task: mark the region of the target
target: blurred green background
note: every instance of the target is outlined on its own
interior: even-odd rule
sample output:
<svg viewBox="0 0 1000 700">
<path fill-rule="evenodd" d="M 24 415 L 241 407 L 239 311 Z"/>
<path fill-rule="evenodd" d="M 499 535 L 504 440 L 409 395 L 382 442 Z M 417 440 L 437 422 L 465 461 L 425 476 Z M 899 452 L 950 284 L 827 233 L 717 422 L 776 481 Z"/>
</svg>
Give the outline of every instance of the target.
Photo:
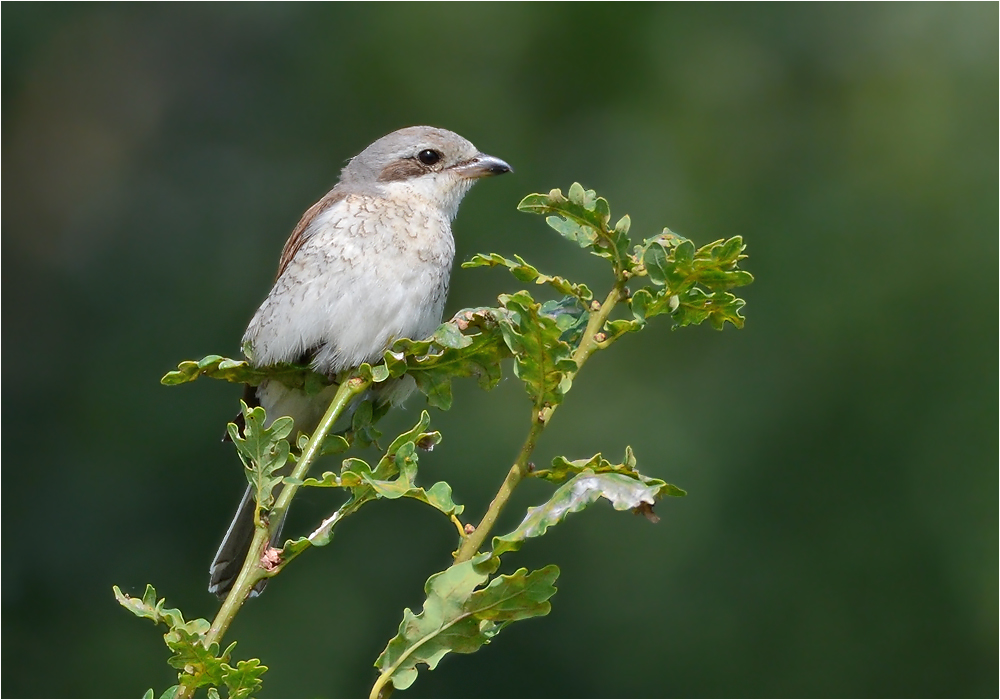
<svg viewBox="0 0 1000 700">
<path fill-rule="evenodd" d="M 505 561 L 506 569 L 557 563 L 563 571 L 550 617 L 514 625 L 474 656 L 450 656 L 404 696 L 995 696 L 998 691 L 997 468 L 998 6 L 991 4 L 856 5 L 10 5 L 3 12 L 4 461 L 2 602 L 4 693 L 11 696 L 132 696 L 173 683 L 160 632 L 117 607 L 110 586 L 138 594 L 148 581 L 190 617 L 214 615 L 206 569 L 243 488 L 238 460 L 220 436 L 237 407 L 239 388 L 210 381 L 167 389 L 157 381 L 179 361 L 212 353 L 236 355 L 245 325 L 269 288 L 281 246 L 301 213 L 333 185 L 344 162 L 376 138 L 403 125 L 430 124 L 455 130 L 517 170 L 473 189 L 455 224 L 458 262 L 478 252 L 521 253 L 540 268 L 608 288 L 605 268 L 514 207 L 523 194 L 581 182 L 609 198 L 614 217 L 629 212 L 638 238 L 668 226 L 700 243 L 740 234 L 749 246 L 746 330 L 670 329 L 664 320 L 589 363 L 539 446 L 536 462 L 634 448 L 644 471 L 689 489 L 690 497 L 661 504 L 658 526 L 601 505 L 571 519 Z M 416 503 L 379 503 L 346 522 L 331 547 L 307 555 L 244 610 L 230 632 L 240 658 L 259 656 L 267 665 L 265 696 L 350 696 L 368 693 L 375 661 L 406 606 L 420 608 L 424 579 L 446 566 L 455 533 L 439 515 Z M 528 400 L 510 376 L 491 395 L 461 381 L 452 412 L 432 414 L 445 442 L 421 461 L 424 483 L 447 478 L 472 520 L 481 514 L 526 433 Z M 519 286 L 501 271 L 455 269 L 448 311 L 488 303 Z M 336 505 L 335 493 L 306 493 L 292 514 L 291 533 L 303 532 Z M 503 524 L 511 526 L 549 490 L 534 482 L 521 489 Z M 417 396 L 386 429 L 411 426 L 425 402 Z"/>
</svg>

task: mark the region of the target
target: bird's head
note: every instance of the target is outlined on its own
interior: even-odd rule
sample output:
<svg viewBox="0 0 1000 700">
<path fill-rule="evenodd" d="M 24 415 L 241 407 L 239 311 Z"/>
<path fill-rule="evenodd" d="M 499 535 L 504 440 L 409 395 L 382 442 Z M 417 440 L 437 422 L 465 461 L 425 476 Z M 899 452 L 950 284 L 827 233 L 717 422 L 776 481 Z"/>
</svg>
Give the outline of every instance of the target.
<svg viewBox="0 0 1000 700">
<path fill-rule="evenodd" d="M 511 172 L 512 168 L 501 159 L 482 153 L 469 141 L 451 131 L 427 126 L 414 126 L 395 131 L 377 140 L 352 159 L 342 171 L 339 186 L 345 190 L 361 192 L 381 191 L 391 194 L 396 191 L 404 192 L 409 196 L 420 197 L 447 214 L 449 219 L 454 218 L 460 201 L 472 185 L 480 178 Z"/>
</svg>

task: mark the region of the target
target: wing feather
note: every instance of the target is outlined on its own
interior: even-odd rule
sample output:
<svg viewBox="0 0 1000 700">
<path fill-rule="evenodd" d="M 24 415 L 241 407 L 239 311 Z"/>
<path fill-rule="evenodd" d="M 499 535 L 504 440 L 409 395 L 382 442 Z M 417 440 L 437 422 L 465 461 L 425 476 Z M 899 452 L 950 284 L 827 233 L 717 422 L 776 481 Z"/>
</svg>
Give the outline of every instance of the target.
<svg viewBox="0 0 1000 700">
<path fill-rule="evenodd" d="M 279 278 L 309 237 L 310 233 L 310 224 L 323 212 L 345 198 L 346 193 L 341 190 L 334 188 L 305 212 L 287 240 L 282 251 L 275 280 Z"/>
</svg>

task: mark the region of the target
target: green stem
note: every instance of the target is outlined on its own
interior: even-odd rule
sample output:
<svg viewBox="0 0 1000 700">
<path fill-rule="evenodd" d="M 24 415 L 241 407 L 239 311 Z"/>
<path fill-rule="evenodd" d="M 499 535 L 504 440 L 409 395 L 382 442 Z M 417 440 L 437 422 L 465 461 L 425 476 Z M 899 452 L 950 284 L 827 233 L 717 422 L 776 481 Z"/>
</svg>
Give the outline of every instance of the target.
<svg viewBox="0 0 1000 700">
<path fill-rule="evenodd" d="M 293 481 L 285 484 L 269 514 L 268 521 L 271 525 L 258 522 L 250 548 L 242 568 L 203 641 L 206 648 L 220 641 L 239 610 L 248 598 L 253 586 L 269 574 L 261 564 L 261 559 L 271 540 L 271 528 L 280 523 L 301 482 L 320 452 L 325 438 L 336 421 L 355 396 L 365 391 L 371 385 L 371 380 L 353 374 L 341 383 L 336 394 L 297 462 L 290 476 Z M 176 698 L 193 698 L 194 688 L 181 685 L 178 689 Z"/>
<path fill-rule="evenodd" d="M 460 563 L 471 559 L 487 539 L 501 512 L 509 500 L 515 488 L 529 472 L 529 460 L 540 435 L 548 424 L 557 406 L 540 409 L 536 407 L 528 435 L 514 463 L 480 523 L 473 532 L 464 539 L 455 557 L 455 562 Z M 591 312 L 587 327 L 579 345 L 572 356 L 578 368 L 570 375 L 574 377 L 593 353 L 606 346 L 605 339 L 600 338 L 599 335 L 617 303 L 623 298 L 625 279 L 619 279 L 599 309 Z"/>
<path fill-rule="evenodd" d="M 318 457 L 325 438 L 343 411 L 357 395 L 362 393 L 371 385 L 371 380 L 354 375 L 342 382 L 330 405 L 303 451 L 290 476 L 291 483 L 286 482 L 269 514 L 269 519 L 272 528 L 276 528 L 281 521 L 301 483 L 306 476 L 313 462 Z"/>
<path fill-rule="evenodd" d="M 457 564 L 471 559 L 478 551 L 494 526 L 497 518 L 509 499 L 513 491 L 529 470 L 528 461 L 539 436 L 544 429 L 545 424 L 539 420 L 536 414 L 527 437 L 514 464 L 510 469 L 504 481 L 489 507 L 482 520 L 475 530 L 464 539 L 454 560 Z"/>
<path fill-rule="evenodd" d="M 204 640 L 204 644 L 207 648 L 213 643 L 220 641 L 222 636 L 228 628 L 236 613 L 246 600 L 254 585 L 263 578 L 263 569 L 259 563 L 266 544 L 269 538 L 269 533 L 266 527 L 261 526 L 256 528 L 245 562 L 232 587 L 215 618 Z"/>
<path fill-rule="evenodd" d="M 573 355 L 573 359 L 577 365 L 577 369 L 573 376 L 577 373 L 589 357 L 596 351 L 605 347 L 605 340 L 598 337 L 617 303 L 622 299 L 625 286 L 625 280 L 619 280 L 612 289 L 599 309 L 591 313 L 589 321 L 580 343 Z"/>
</svg>

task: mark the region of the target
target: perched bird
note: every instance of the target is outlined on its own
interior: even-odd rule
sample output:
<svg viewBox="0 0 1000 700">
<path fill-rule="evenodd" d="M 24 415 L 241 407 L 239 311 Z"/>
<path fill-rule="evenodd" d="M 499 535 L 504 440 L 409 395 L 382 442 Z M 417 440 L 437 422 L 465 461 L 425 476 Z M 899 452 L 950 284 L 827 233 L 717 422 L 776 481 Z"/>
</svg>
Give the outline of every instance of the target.
<svg viewBox="0 0 1000 700">
<path fill-rule="evenodd" d="M 380 138 L 348 162 L 334 188 L 305 212 L 283 248 L 274 285 L 253 317 L 243 337 L 244 350 L 253 366 L 266 366 L 282 362 L 309 363 L 315 371 L 331 376 L 342 370 L 379 359 L 395 338 L 421 339 L 431 334 L 441 322 L 454 253 L 451 223 L 465 194 L 479 178 L 512 171 L 505 161 L 479 152 L 472 143 L 451 131 L 424 126 L 403 128 Z M 246 396 L 265 408 L 269 420 L 286 415 L 294 418 L 296 431 L 313 432 L 338 387 L 332 385 L 313 397 L 271 379 Z M 229 591 L 243 564 L 253 536 L 254 501 L 249 487 L 211 565 L 209 590 L 221 597 Z M 412 391 L 414 384 L 405 377 L 376 395 L 375 401 L 398 404 Z"/>
</svg>

